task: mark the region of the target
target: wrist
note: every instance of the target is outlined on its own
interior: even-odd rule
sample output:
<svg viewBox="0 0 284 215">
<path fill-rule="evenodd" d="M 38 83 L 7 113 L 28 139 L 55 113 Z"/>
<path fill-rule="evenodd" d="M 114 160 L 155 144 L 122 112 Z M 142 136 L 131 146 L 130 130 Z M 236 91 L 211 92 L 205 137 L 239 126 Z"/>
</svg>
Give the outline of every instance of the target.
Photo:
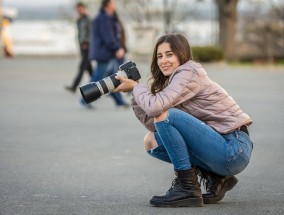
<svg viewBox="0 0 284 215">
<path fill-rule="evenodd" d="M 138 84 L 138 82 L 134 81 L 134 83 L 132 85 L 132 91 Z"/>
</svg>

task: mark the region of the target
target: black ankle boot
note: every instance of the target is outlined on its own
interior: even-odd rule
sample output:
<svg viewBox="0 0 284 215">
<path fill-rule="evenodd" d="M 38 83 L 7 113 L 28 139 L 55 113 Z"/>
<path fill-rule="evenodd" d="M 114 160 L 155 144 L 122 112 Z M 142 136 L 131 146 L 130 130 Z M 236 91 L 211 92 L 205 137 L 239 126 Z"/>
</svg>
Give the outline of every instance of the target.
<svg viewBox="0 0 284 215">
<path fill-rule="evenodd" d="M 153 196 L 151 200 L 150 199 L 150 204 L 157 207 L 198 207 L 203 206 L 203 202 L 201 194 L 200 185 L 197 179 L 196 169 L 194 168 L 193 168 L 189 170 L 180 170 L 176 171 L 176 175 L 177 177 L 173 180 L 172 185 L 172 187 L 167 191 L 165 195 L 161 196 Z"/>
<path fill-rule="evenodd" d="M 235 176 L 221 176 L 217 174 L 208 171 L 202 168 L 198 167 L 199 173 L 201 177 L 201 181 L 204 181 L 206 192 L 205 194 L 202 194 L 204 204 L 214 204 L 222 200 L 226 192 L 230 190 L 237 184 L 238 180 Z"/>
</svg>

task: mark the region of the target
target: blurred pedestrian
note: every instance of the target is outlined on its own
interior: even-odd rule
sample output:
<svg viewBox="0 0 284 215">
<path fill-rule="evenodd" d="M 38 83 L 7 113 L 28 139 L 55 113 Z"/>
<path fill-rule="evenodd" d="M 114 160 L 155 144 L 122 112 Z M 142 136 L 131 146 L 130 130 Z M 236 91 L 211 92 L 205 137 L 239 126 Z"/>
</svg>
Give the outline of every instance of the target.
<svg viewBox="0 0 284 215">
<path fill-rule="evenodd" d="M 113 74 L 117 71 L 119 66 L 125 62 L 126 44 L 124 27 L 120 21 L 116 12 L 116 4 L 115 0 L 102 0 L 100 9 L 98 15 L 94 19 L 92 23 L 91 33 L 90 40 L 90 59 L 96 61 L 96 68 L 94 72 L 91 80 L 95 82 Z M 118 93 L 110 93 L 110 95 L 114 100 L 117 107 L 130 107 L 124 100 L 121 93 L 117 92 Z"/>
<path fill-rule="evenodd" d="M 78 34 L 78 39 L 80 51 L 81 58 L 78 71 L 76 77 L 75 76 L 73 83 L 69 86 L 65 86 L 66 90 L 71 91 L 69 92 L 75 93 L 78 86 L 79 85 L 83 75 L 85 71 L 87 71 L 91 78 L 92 74 L 92 67 L 91 63 L 89 59 L 89 41 L 90 29 L 91 25 L 89 17 L 88 18 L 87 8 L 85 4 L 79 1 L 76 5 L 76 10 L 78 14 L 77 24 Z"/>
<path fill-rule="evenodd" d="M 3 17 L 2 24 L 2 29 L 0 29 L 0 42 L 2 42 L 3 49 L 4 53 L 4 56 L 8 58 L 12 58 L 14 56 L 13 49 L 13 43 L 10 30 L 10 26 L 12 19 L 7 17 Z"/>
<path fill-rule="evenodd" d="M 176 177 L 173 181 L 171 188 L 163 195 L 151 197 L 150 204 L 159 207 L 181 207 L 185 206 L 194 207 L 203 206 L 203 202 L 207 204 L 213 204 L 222 200 L 226 192 L 232 189 L 238 181 L 235 175 L 243 171 L 250 161 L 253 144 L 249 136 L 248 127 L 252 122 L 251 118 L 244 112 L 230 95 L 219 85 L 210 79 L 201 64 L 193 61 L 191 49 L 187 40 L 182 34 L 168 34 L 159 38 L 155 46 L 152 57 L 151 68 L 152 80 L 150 89 L 142 84 L 132 80 L 121 77 L 115 77 L 122 82 L 115 91 L 127 92 L 132 91 L 133 98 L 131 103 L 136 116 L 149 131 L 144 138 L 145 150 L 152 156 L 163 161 L 173 164 Z M 201 190 L 197 175 L 199 171 L 205 182 L 206 193 L 201 195 Z"/>
</svg>

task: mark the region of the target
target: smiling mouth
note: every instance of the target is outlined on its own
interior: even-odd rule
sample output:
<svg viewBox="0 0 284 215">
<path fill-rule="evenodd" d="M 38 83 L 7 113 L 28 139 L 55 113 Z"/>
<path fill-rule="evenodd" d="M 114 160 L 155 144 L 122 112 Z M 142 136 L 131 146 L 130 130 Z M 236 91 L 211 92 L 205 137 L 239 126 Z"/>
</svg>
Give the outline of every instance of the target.
<svg viewBox="0 0 284 215">
<path fill-rule="evenodd" d="M 166 66 L 161 68 L 164 70 L 166 70 L 170 68 L 170 66 Z"/>
</svg>

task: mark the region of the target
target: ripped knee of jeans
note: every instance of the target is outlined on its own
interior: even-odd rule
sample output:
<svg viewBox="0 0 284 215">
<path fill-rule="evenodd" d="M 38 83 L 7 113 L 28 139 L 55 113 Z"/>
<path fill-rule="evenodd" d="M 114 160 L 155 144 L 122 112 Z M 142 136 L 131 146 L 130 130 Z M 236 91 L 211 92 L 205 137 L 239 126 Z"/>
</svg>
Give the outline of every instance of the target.
<svg viewBox="0 0 284 215">
<path fill-rule="evenodd" d="M 166 120 L 168 117 L 168 112 L 170 111 L 167 110 L 163 112 L 163 113 L 156 117 L 154 117 L 154 122 L 160 122 Z"/>
<path fill-rule="evenodd" d="M 168 163 L 172 163 L 170 158 L 163 145 L 159 145 L 161 146 L 158 146 L 147 151 L 146 152 L 151 156 L 155 158 Z"/>
</svg>

